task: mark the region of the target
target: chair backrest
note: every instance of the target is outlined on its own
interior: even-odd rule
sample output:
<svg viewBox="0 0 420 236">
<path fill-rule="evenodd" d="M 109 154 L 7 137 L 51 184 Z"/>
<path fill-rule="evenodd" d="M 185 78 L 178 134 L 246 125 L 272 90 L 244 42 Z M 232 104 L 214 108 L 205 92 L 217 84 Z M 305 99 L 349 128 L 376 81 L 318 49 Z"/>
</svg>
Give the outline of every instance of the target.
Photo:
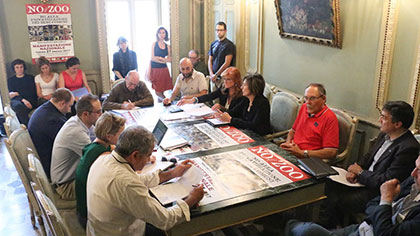
<svg viewBox="0 0 420 236">
<path fill-rule="evenodd" d="M 341 163 L 345 161 L 348 157 L 350 153 L 352 146 L 354 138 L 356 132 L 356 128 L 358 123 L 358 118 L 356 117 L 353 118 L 345 112 L 337 109 L 331 108 L 331 109 L 335 114 L 338 120 L 339 126 L 339 145 L 338 154 L 336 160 L 333 161 L 333 163 Z"/>
<path fill-rule="evenodd" d="M 5 116 L 15 116 L 16 118 L 16 114 L 13 110 L 10 105 L 5 105 L 3 109 Z"/>
<path fill-rule="evenodd" d="M 118 85 L 119 84 L 125 82 L 125 79 L 120 79 L 115 81 L 114 81 L 111 86 L 111 90 L 112 89 Z"/>
<path fill-rule="evenodd" d="M 12 132 L 20 128 L 20 123 L 16 116 L 6 116 L 6 117 L 5 121 L 4 126 L 6 133 L 7 136 L 10 137 Z"/>
<path fill-rule="evenodd" d="M 48 235 L 58 236 L 65 235 L 71 235 L 70 231 L 67 225 L 54 204 L 49 197 L 45 195 L 42 191 L 36 189 L 35 194 L 36 198 L 40 206 L 44 218 L 44 222 L 47 222 L 47 229 Z"/>
<path fill-rule="evenodd" d="M 292 127 L 298 113 L 300 106 L 299 100 L 293 95 L 286 92 L 278 92 L 273 96 L 271 106 L 270 118 L 270 122 L 274 132 L 284 131 L 289 129 Z"/>
<path fill-rule="evenodd" d="M 269 101 L 270 103 L 272 102 L 272 98 L 273 94 L 271 90 L 271 86 L 270 85 L 266 83 L 265 86 L 263 94 Z"/>
<path fill-rule="evenodd" d="M 28 157 L 28 160 L 29 168 L 28 168 L 32 181 L 34 181 L 40 190 L 42 190 L 50 199 L 54 199 L 55 190 L 52 187 L 46 175 L 42 165 L 40 161 L 36 158 L 34 154 L 28 154 L 27 159 Z"/>
</svg>

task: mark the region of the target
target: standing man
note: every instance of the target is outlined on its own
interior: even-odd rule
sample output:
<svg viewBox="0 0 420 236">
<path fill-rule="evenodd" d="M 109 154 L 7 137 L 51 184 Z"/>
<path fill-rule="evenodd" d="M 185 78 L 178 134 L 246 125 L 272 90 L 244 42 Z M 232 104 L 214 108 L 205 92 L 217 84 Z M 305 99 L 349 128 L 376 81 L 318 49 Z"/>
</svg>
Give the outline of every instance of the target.
<svg viewBox="0 0 420 236">
<path fill-rule="evenodd" d="M 115 149 L 111 154 L 105 155 L 95 161 L 91 167 L 87 181 L 87 204 L 88 214 L 87 235 L 164 235 L 163 232 L 155 234 L 149 231 L 158 229 L 167 230 L 181 222 L 190 220 L 190 209 L 196 205 L 204 196 L 203 185 L 193 188 L 189 195 L 182 200 L 177 200 L 175 205 L 165 208 L 154 198 L 150 196 L 148 189 L 173 178 L 182 176 L 187 169 L 191 167 L 191 160 L 184 161 L 171 170 L 165 171 L 159 170 L 149 174 L 138 175 L 136 171 L 142 170 L 149 160 L 155 145 L 155 139 L 152 133 L 141 126 L 131 126 L 122 132 L 119 138 Z"/>
<path fill-rule="evenodd" d="M 137 106 L 140 107 L 151 106 L 154 104 L 153 97 L 144 82 L 140 81 L 140 77 L 137 71 L 131 71 L 128 72 L 124 82 L 118 84 L 111 90 L 109 95 L 106 99 L 103 104 L 103 110 L 121 109 L 130 110 Z"/>
<path fill-rule="evenodd" d="M 65 116 L 67 113 L 71 112 L 71 107 L 74 102 L 74 97 L 70 90 L 66 88 L 58 88 L 52 95 L 51 99 L 36 109 L 31 118 L 28 125 L 28 130 L 38 154 L 43 167 L 48 178 L 50 178 L 51 154 L 52 154 L 53 144 L 58 132 L 67 120 Z"/>
<path fill-rule="evenodd" d="M 227 68 L 235 65 L 236 55 L 236 48 L 234 44 L 230 40 L 226 38 L 226 33 L 227 31 L 226 24 L 221 21 L 216 24 L 216 31 L 218 39 L 211 44 L 210 49 L 208 53 L 209 57 L 208 62 L 208 68 L 210 76 L 211 82 L 211 90 L 214 91 L 219 88 L 220 88 L 223 83 L 221 76 L 222 72 Z"/>
<path fill-rule="evenodd" d="M 291 130 L 289 131 L 287 141 L 279 146 L 297 157 L 302 158 L 314 157 L 324 159 L 332 159 L 336 157 L 339 144 L 339 128 L 337 118 L 332 110 L 330 110 L 326 104 L 326 90 L 322 84 L 312 83 L 306 87 L 304 97 L 305 103 L 302 105 L 297 117 Z"/>
<path fill-rule="evenodd" d="M 26 65 L 24 61 L 20 59 L 17 59 L 12 62 L 12 69 L 15 73 L 15 75 L 8 79 L 8 86 L 10 102 L 11 108 L 15 111 L 18 118 L 21 123 L 27 126 L 29 121 L 29 114 L 32 110 L 36 108 L 37 102 L 37 98 L 36 87 L 33 76 L 25 73 Z"/>
<path fill-rule="evenodd" d="M 203 73 L 197 71 L 193 69 L 193 65 L 189 58 L 182 58 L 180 61 L 179 66 L 181 73 L 178 75 L 175 86 L 170 98 L 166 98 L 162 101 L 166 105 L 172 104 L 170 103 L 175 100 L 179 93 L 181 93 L 181 97 L 186 99 L 194 97 L 198 97 L 207 94 L 208 90 L 208 85 L 204 76 Z"/>
<path fill-rule="evenodd" d="M 208 69 L 204 62 L 202 61 L 199 52 L 195 49 L 189 50 L 188 57 L 191 61 L 195 70 L 202 73 L 206 76 L 209 75 Z"/>
<path fill-rule="evenodd" d="M 51 167 L 51 178 L 52 184 L 54 184 L 57 192 L 61 199 L 66 200 L 76 200 L 75 189 L 75 182 L 76 170 L 82 155 L 83 148 L 92 141 L 90 137 L 94 137 L 93 131 L 93 127 L 99 117 L 101 116 L 102 112 L 101 104 L 98 97 L 94 95 L 88 94 L 80 98 L 76 105 L 76 110 L 77 114 L 69 119 L 64 125 L 58 133 L 54 142 L 52 154 Z"/>
</svg>

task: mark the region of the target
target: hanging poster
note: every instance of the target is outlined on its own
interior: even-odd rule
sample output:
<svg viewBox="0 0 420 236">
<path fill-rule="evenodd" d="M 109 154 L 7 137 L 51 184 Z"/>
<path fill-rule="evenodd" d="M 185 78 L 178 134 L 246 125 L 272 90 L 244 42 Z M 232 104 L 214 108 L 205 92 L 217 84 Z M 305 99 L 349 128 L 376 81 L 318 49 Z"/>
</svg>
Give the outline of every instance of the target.
<svg viewBox="0 0 420 236">
<path fill-rule="evenodd" d="M 43 56 L 47 58 L 51 63 L 64 62 L 69 58 L 74 56 L 73 37 L 70 4 L 26 4 L 26 9 L 28 28 L 32 58 L 32 62 L 35 64 L 37 58 Z"/>
</svg>

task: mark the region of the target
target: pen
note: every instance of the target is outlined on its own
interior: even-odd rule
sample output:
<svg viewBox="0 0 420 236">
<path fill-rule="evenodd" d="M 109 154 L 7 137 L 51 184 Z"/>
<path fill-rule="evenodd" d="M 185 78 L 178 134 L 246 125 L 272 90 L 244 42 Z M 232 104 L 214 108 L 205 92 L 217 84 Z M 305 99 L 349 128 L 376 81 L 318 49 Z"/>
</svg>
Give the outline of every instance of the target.
<svg viewBox="0 0 420 236">
<path fill-rule="evenodd" d="M 130 103 L 132 103 L 130 99 L 127 101 Z"/>
</svg>

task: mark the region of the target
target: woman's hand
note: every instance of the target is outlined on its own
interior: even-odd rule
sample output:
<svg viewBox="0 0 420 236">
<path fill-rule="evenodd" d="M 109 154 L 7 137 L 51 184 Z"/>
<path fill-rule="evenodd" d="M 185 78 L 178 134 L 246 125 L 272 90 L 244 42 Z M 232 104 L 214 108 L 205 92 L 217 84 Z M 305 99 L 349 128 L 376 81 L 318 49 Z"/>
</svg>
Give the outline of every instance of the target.
<svg viewBox="0 0 420 236">
<path fill-rule="evenodd" d="M 218 110 L 222 110 L 224 107 L 218 103 L 214 104 L 211 108 L 213 110 L 217 111 Z"/>
<path fill-rule="evenodd" d="M 215 117 L 224 122 L 226 122 L 230 123 L 232 118 L 229 114 L 230 113 L 224 112 L 219 111 L 221 110 L 217 110 L 217 114 L 216 112 Z"/>
</svg>

